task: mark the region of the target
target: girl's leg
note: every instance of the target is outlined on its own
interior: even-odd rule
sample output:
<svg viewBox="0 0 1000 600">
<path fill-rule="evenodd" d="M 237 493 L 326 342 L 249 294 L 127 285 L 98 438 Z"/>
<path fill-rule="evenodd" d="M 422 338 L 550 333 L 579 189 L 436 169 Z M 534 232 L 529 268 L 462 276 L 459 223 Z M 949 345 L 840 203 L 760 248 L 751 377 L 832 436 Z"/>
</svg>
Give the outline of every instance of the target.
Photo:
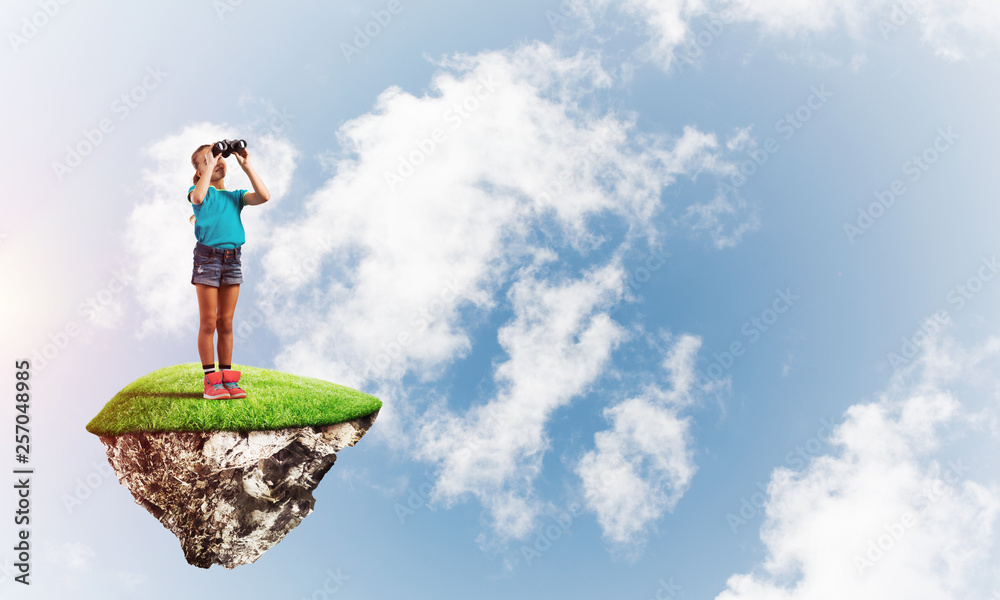
<svg viewBox="0 0 1000 600">
<path fill-rule="evenodd" d="M 233 332 L 232 323 L 240 287 L 239 283 L 230 285 L 220 285 L 218 293 L 218 312 L 215 326 L 218 332 L 218 355 L 220 364 L 231 365 L 233 345 Z"/>
<path fill-rule="evenodd" d="M 199 307 L 200 319 L 198 338 L 198 350 L 202 365 L 215 364 L 213 349 L 213 341 L 217 320 L 217 310 L 219 294 L 219 289 L 210 285 L 195 283 Z"/>
</svg>

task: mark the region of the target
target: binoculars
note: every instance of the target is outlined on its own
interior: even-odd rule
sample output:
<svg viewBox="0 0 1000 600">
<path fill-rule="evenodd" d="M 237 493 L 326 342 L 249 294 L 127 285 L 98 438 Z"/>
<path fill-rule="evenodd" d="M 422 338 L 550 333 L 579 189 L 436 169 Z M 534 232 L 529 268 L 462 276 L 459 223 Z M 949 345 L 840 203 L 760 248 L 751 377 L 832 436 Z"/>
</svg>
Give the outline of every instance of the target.
<svg viewBox="0 0 1000 600">
<path fill-rule="evenodd" d="M 223 158 L 227 158 L 232 154 L 237 153 L 247 147 L 247 144 L 245 140 L 223 140 L 215 143 L 212 147 L 212 151 L 213 157 L 217 156 L 221 154 Z"/>
</svg>

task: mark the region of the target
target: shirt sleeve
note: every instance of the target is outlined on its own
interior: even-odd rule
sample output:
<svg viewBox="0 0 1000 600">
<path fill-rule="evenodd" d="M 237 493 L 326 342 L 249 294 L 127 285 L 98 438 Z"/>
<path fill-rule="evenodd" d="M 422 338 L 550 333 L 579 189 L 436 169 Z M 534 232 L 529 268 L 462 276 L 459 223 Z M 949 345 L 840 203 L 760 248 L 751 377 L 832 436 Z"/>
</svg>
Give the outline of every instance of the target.
<svg viewBox="0 0 1000 600">
<path fill-rule="evenodd" d="M 239 210 L 242 211 L 242 210 L 245 205 L 244 196 L 246 195 L 247 191 L 248 190 L 243 189 L 239 190 L 238 189 L 239 197 Z"/>
<path fill-rule="evenodd" d="M 187 194 L 187 199 L 190 201 L 188 202 L 193 204 L 193 203 L 190 196 L 191 192 L 195 189 L 195 186 L 192 185 L 189 189 L 188 193 Z"/>
</svg>

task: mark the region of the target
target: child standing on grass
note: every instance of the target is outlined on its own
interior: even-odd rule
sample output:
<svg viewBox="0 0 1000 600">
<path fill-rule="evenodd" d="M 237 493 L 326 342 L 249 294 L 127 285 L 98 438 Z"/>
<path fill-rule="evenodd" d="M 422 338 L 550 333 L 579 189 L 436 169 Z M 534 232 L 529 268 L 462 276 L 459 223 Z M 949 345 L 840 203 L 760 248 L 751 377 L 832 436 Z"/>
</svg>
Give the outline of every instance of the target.
<svg viewBox="0 0 1000 600">
<path fill-rule="evenodd" d="M 191 284 L 195 285 L 200 315 L 198 350 L 204 370 L 204 399 L 245 398 L 247 393 L 238 386 L 240 372 L 232 370 L 233 329 L 232 322 L 242 280 L 241 263 L 241 246 L 246 241 L 240 214 L 245 205 L 261 205 L 270 199 L 269 192 L 250 163 L 249 154 L 245 148 L 234 153 L 239 164 L 250 179 L 254 191 L 239 190 L 231 191 L 225 190 L 226 161 L 219 155 L 213 155 L 211 145 L 201 145 L 192 156 L 192 164 L 196 170 L 193 186 L 189 189 L 188 199 L 193 205 L 196 242 Z M 213 352 L 213 337 L 218 330 L 219 371 L 215 371 L 215 356 Z"/>
</svg>

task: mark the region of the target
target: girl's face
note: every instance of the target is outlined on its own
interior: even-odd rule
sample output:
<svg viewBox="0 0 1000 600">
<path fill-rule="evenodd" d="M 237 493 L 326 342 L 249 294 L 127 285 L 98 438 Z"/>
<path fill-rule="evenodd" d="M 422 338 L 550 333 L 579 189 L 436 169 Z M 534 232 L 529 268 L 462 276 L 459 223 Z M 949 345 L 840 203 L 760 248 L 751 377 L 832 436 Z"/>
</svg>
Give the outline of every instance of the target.
<svg viewBox="0 0 1000 600">
<path fill-rule="evenodd" d="M 211 174 L 210 181 L 217 181 L 223 179 L 226 174 L 226 164 L 225 159 L 220 159 L 216 165 L 214 172 Z M 206 159 L 211 160 L 212 158 L 211 152 L 212 152 L 211 148 L 206 148 L 202 157 L 202 163 Z M 200 174 L 204 177 L 204 172 Z"/>
</svg>

